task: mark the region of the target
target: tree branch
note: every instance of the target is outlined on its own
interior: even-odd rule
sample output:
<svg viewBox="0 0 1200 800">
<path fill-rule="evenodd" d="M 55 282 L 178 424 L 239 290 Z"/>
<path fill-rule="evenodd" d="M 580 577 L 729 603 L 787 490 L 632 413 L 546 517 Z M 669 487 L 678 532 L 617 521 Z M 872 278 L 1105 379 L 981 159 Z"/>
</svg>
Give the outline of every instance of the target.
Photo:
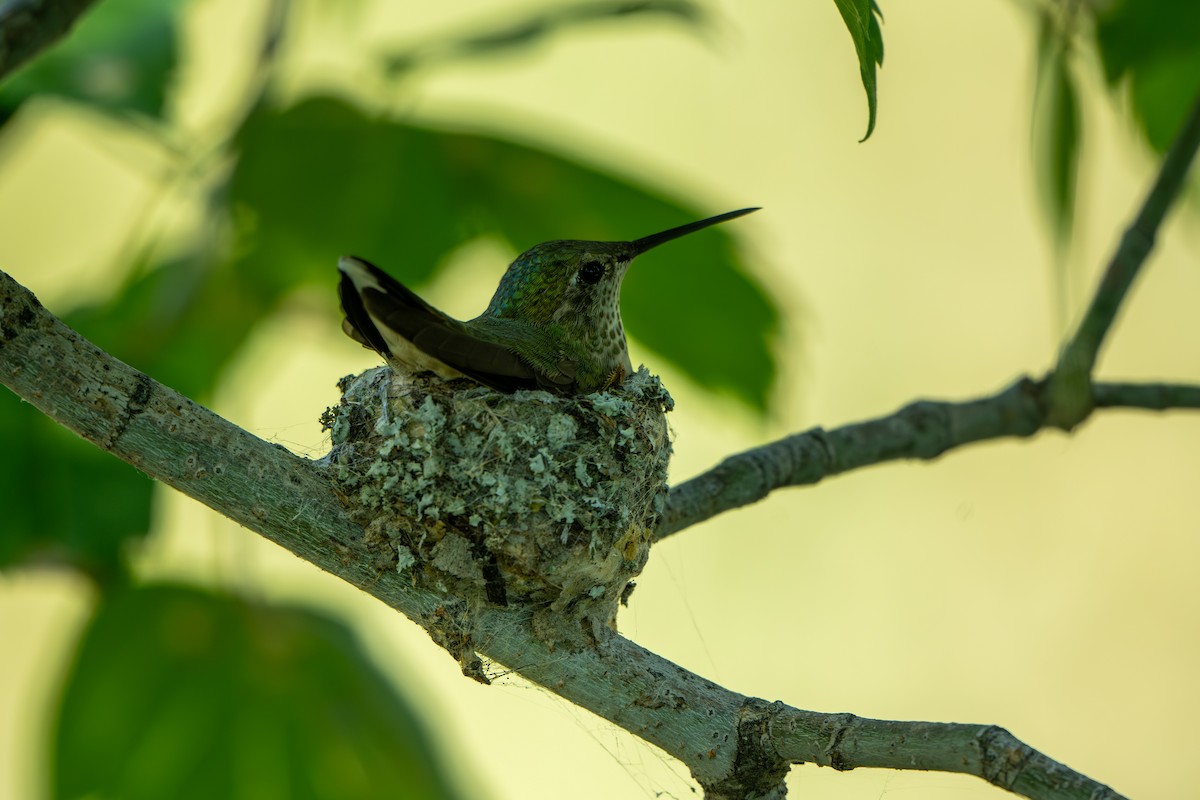
<svg viewBox="0 0 1200 800">
<path fill-rule="evenodd" d="M 1119 798 L 1111 789 L 1051 761 L 993 727 L 867 720 L 847 715 L 811 712 L 743 696 L 708 681 L 611 632 L 590 648 L 553 650 L 535 634 L 527 609 L 492 607 L 465 609 L 457 600 L 417 590 L 390 564 L 380 564 L 365 543 L 363 530 L 346 517 L 321 466 L 257 438 L 98 349 L 51 315 L 28 291 L 0 271 L 0 381 L 61 424 L 122 459 L 401 611 L 442 641 L 455 623 L 466 645 L 640 737 L 685 763 L 710 798 L 781 797 L 789 764 L 809 762 L 848 769 L 860 766 L 947 770 L 975 774 L 1009 790 L 1035 798 Z"/>
<path fill-rule="evenodd" d="M 1091 377 L 1098 351 L 1133 281 L 1152 248 L 1159 225 L 1177 197 L 1200 143 L 1200 96 L 1167 155 L 1137 217 L 1122 238 L 1079 329 L 1064 350 L 1055 370 L 1045 379 L 1036 382 L 1024 377 L 994 397 L 958 403 L 924 401 L 911 404 L 890 416 L 825 432 L 819 428 L 729 457 L 714 468 L 673 488 L 656 533 L 658 540 L 728 510 L 756 502 L 775 489 L 816 483 L 826 476 L 896 459 L 933 459 L 952 448 L 982 440 L 1013 436 L 1027 437 L 1048 426 L 1070 431 L 1084 421 L 1096 407 L 1125 407 L 1161 410 L 1169 408 L 1200 408 L 1200 387 L 1157 384 L 1093 384 Z"/>
<path fill-rule="evenodd" d="M 10 0 L 0 3 L 0 80 L 65 35 L 80 17 L 97 0 Z"/>
<path fill-rule="evenodd" d="M 952 449 L 980 441 L 1009 437 L 1028 437 L 1047 427 L 1055 427 L 1048 417 L 1048 380 L 1034 381 L 1024 376 L 1008 388 L 992 396 L 963 402 L 917 401 L 885 417 L 849 425 L 827 432 L 818 427 L 729 457 L 715 467 L 671 489 L 666 510 L 656 532 L 659 540 L 726 511 L 753 503 L 779 488 L 814 484 L 829 476 L 898 459 L 932 460 Z M 1176 408 L 1200 409 L 1200 385 L 1103 383 L 1090 386 L 1092 393 L 1088 408 L 1131 408 L 1157 410 Z"/>
<path fill-rule="evenodd" d="M 1116 800 L 1122 796 L 1112 789 L 1083 777 L 1025 744 L 1001 727 L 953 723 L 900 722 L 862 718 L 851 714 L 814 714 L 782 708 L 772 721 L 769 732 L 780 754 L 794 761 L 807 761 L 842 769 L 865 766 L 899 769 L 917 769 L 976 775 L 1001 788 L 1022 796 L 1063 800 Z"/>
<path fill-rule="evenodd" d="M 1078 330 L 1064 348 L 1051 378 L 1048 397 L 1050 404 L 1049 423 L 1068 431 L 1088 417 L 1091 395 L 1088 388 L 1099 351 L 1132 284 L 1153 247 L 1158 229 L 1179 194 L 1200 144 L 1200 95 L 1198 95 L 1189 115 L 1163 161 L 1156 179 L 1134 221 L 1123 235 Z"/>
</svg>

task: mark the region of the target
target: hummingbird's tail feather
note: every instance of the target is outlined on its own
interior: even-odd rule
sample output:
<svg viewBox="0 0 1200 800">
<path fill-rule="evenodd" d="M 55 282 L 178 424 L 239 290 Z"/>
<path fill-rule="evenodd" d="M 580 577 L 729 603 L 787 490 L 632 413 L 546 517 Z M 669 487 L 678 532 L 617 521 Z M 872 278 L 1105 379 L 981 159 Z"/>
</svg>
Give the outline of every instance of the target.
<svg viewBox="0 0 1200 800">
<path fill-rule="evenodd" d="M 468 376 L 490 387 L 509 392 L 524 388 L 538 388 L 541 382 L 533 367 L 503 345 L 479 338 L 466 325 L 443 314 L 384 271 L 364 260 L 347 256 L 339 259 L 339 295 L 344 313 L 343 329 L 355 340 L 378 352 L 391 362 L 412 370 L 430 370 L 444 378 Z"/>
<path fill-rule="evenodd" d="M 386 357 L 390 355 L 388 345 L 372 321 L 364 306 L 360 288 L 375 285 L 374 276 L 365 268 L 372 266 L 351 257 L 343 257 L 339 262 L 340 281 L 338 287 L 339 301 L 345 315 L 341 325 L 343 332 L 366 348 L 374 350 Z"/>
</svg>

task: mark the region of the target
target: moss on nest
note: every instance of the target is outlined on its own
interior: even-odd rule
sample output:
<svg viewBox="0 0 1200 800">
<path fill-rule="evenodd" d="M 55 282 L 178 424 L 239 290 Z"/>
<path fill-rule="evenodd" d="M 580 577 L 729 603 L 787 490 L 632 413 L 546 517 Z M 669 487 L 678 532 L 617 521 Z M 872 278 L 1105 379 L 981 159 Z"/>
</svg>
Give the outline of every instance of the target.
<svg viewBox="0 0 1200 800">
<path fill-rule="evenodd" d="M 596 624 L 611 624 L 621 594 L 646 563 L 653 530 L 665 500 L 670 441 L 664 414 L 674 403 L 657 378 L 642 368 L 620 388 L 585 396 L 564 397 L 534 390 L 504 394 L 464 380 L 444 381 L 429 374 L 405 375 L 384 367 L 342 380 L 343 400 L 322 419 L 332 431 L 333 449 L 325 460 L 353 517 L 367 529 L 368 544 L 421 586 L 461 601 L 533 606 L 535 613 L 589 623 L 574 629 L 586 633 Z"/>
</svg>

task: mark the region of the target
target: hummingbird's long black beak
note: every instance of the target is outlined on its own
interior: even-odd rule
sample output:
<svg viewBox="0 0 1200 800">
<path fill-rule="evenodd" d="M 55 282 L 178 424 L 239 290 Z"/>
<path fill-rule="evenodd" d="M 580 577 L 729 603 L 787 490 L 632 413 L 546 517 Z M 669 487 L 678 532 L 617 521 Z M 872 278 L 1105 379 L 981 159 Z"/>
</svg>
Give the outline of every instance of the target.
<svg viewBox="0 0 1200 800">
<path fill-rule="evenodd" d="M 748 214 L 760 209 L 757 207 L 732 211 L 677 227 L 641 238 L 630 243 L 633 247 L 633 256 L 639 255 L 661 244 L 713 225 Z"/>
</svg>

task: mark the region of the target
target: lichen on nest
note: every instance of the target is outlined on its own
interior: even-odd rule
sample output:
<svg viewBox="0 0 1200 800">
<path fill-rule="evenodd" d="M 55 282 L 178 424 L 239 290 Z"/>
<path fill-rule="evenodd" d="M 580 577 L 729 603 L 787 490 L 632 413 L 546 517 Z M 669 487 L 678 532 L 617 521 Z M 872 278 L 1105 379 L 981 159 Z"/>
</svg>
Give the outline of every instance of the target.
<svg viewBox="0 0 1200 800">
<path fill-rule="evenodd" d="M 445 381 L 430 374 L 406 375 L 382 367 L 342 380 L 343 400 L 322 418 L 332 433 L 333 451 L 324 459 L 352 516 L 366 528 L 368 545 L 422 587 L 468 603 L 525 604 L 539 612 L 594 625 L 611 624 L 621 594 L 646 563 L 652 534 L 666 497 L 666 473 L 671 447 L 664 414 L 674 403 L 657 378 L 642 368 L 619 388 L 584 396 L 559 396 L 539 391 L 501 393 L 465 380 Z"/>
</svg>

